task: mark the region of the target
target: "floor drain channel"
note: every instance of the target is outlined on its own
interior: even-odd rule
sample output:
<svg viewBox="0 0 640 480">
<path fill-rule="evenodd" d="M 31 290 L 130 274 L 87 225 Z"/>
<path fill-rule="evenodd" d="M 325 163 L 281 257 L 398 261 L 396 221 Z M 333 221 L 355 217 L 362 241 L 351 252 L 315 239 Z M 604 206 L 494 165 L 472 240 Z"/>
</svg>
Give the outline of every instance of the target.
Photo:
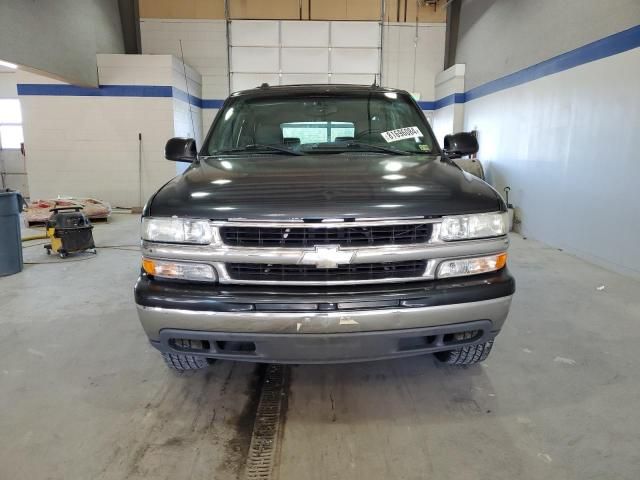
<svg viewBox="0 0 640 480">
<path fill-rule="evenodd" d="M 284 410 L 288 372 L 287 367 L 282 365 L 268 365 L 257 410 L 246 466 L 245 475 L 246 480 L 263 480 L 272 479 L 273 472 L 278 450 L 278 443 Z"/>
</svg>

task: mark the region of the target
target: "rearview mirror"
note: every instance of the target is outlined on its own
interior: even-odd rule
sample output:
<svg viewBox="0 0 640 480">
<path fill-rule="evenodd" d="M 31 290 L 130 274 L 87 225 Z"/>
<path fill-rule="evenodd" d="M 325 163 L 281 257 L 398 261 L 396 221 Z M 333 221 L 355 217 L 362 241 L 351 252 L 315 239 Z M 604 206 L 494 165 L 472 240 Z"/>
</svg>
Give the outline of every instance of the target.
<svg viewBox="0 0 640 480">
<path fill-rule="evenodd" d="M 197 149 L 195 140 L 191 138 L 184 138 L 176 137 L 171 139 L 166 143 L 165 150 L 165 157 L 167 160 L 193 163 L 197 158 Z"/>
<path fill-rule="evenodd" d="M 445 136 L 444 141 L 444 150 L 447 154 L 449 158 L 458 158 L 462 156 L 471 155 L 477 153 L 479 149 L 479 145 L 477 139 L 473 134 L 466 132 L 460 132 L 455 134 Z"/>
</svg>

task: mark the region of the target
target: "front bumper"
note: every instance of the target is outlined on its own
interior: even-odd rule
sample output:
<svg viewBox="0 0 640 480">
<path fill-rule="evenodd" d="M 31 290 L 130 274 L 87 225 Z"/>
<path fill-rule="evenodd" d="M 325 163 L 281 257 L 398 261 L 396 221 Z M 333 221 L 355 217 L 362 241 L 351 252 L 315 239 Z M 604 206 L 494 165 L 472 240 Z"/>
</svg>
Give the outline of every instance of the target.
<svg viewBox="0 0 640 480">
<path fill-rule="evenodd" d="M 431 353 L 469 344 L 486 342 L 498 334 L 507 316 L 515 284 L 507 269 L 495 273 L 467 278 L 408 284 L 387 285 L 376 287 L 309 288 L 305 287 L 270 289 L 251 287 L 192 285 L 155 281 L 142 274 L 136 286 L 135 292 L 139 317 L 152 344 L 161 351 L 256 362 L 311 363 L 351 362 Z M 468 341 L 456 341 L 455 333 L 476 332 Z M 176 340 L 191 340 L 195 347 L 187 350 L 177 344 Z"/>
</svg>

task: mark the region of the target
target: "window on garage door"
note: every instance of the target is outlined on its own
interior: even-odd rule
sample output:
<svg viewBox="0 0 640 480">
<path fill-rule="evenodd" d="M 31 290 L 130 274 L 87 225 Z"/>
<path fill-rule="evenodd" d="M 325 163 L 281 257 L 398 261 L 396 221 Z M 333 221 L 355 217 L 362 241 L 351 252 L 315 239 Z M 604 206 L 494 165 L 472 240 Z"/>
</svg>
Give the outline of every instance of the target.
<svg viewBox="0 0 640 480">
<path fill-rule="evenodd" d="M 343 138 L 348 137 L 353 138 L 355 129 L 354 124 L 349 122 L 338 122 L 331 121 L 327 122 L 294 122 L 281 124 L 284 138 L 295 138 L 300 139 L 300 144 L 333 142 L 338 138 Z"/>
<path fill-rule="evenodd" d="M 23 140 L 22 117 L 19 100 L 17 99 L 0 99 L 0 149 L 19 149 Z"/>
</svg>

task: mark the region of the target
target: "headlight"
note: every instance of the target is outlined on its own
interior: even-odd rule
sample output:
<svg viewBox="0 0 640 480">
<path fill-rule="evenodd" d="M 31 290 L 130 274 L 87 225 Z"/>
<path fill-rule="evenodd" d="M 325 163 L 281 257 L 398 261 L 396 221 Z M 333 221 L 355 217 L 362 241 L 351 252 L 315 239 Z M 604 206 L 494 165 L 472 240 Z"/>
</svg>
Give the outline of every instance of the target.
<svg viewBox="0 0 640 480">
<path fill-rule="evenodd" d="M 501 269 L 506 265 L 507 253 L 501 253 L 494 255 L 473 258 L 455 259 L 443 261 L 439 266 L 437 272 L 437 278 L 443 278 L 473 275 L 495 271 Z"/>
<path fill-rule="evenodd" d="M 144 258 L 142 262 L 143 269 L 148 274 L 156 277 L 194 281 L 216 282 L 217 278 L 216 272 L 211 265 L 186 262 L 178 262 L 159 260 Z"/>
<path fill-rule="evenodd" d="M 506 235 L 508 227 L 508 215 L 505 211 L 504 213 L 489 213 L 455 216 L 444 217 L 441 225 L 440 238 L 445 241 L 460 240 L 483 238 Z"/>
<path fill-rule="evenodd" d="M 210 244 L 213 237 L 213 231 L 207 220 L 182 219 L 173 217 L 171 218 L 143 218 L 142 223 L 142 239 L 147 241 L 178 243 L 199 244 Z"/>
</svg>

